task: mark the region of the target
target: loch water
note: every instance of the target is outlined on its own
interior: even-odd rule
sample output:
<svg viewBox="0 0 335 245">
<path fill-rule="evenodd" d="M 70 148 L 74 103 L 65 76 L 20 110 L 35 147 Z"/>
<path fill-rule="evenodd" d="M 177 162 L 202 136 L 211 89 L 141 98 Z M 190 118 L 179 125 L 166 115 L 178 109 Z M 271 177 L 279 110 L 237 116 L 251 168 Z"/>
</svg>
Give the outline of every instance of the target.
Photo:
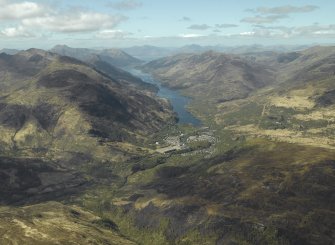
<svg viewBox="0 0 335 245">
<path fill-rule="evenodd" d="M 128 72 L 140 78 L 145 82 L 156 85 L 159 89 L 157 95 L 160 97 L 168 99 L 173 107 L 173 109 L 177 114 L 179 119 L 178 123 L 181 124 L 191 124 L 194 126 L 199 126 L 201 125 L 201 121 L 195 117 L 186 109 L 191 100 L 191 99 L 182 95 L 177 91 L 168 88 L 161 85 L 161 83 L 157 80 L 153 78 L 151 74 L 145 73 L 139 70 L 135 69 L 128 70 Z"/>
</svg>

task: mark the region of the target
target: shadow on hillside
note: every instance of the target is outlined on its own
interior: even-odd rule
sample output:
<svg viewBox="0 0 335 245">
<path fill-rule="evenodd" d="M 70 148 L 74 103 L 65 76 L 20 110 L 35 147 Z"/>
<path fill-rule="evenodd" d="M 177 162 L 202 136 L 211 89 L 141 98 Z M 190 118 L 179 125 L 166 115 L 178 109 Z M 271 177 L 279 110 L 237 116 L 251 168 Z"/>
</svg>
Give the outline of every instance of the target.
<svg viewBox="0 0 335 245">
<path fill-rule="evenodd" d="M 0 157 L 0 203 L 7 205 L 17 205 L 30 204 L 53 200 L 68 199 L 71 195 L 75 195 L 81 192 L 91 184 L 79 172 L 61 167 L 53 162 L 47 162 L 43 160 L 34 158 L 18 158 Z"/>
</svg>

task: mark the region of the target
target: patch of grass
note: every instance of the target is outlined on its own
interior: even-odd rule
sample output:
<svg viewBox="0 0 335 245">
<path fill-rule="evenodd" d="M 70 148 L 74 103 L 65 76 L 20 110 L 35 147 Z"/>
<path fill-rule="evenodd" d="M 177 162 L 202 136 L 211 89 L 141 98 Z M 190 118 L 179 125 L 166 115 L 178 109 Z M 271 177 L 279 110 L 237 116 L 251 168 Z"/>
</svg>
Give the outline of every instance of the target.
<svg viewBox="0 0 335 245">
<path fill-rule="evenodd" d="M 195 141 L 188 143 L 188 147 L 190 147 L 190 150 L 192 151 L 201 150 L 199 149 L 204 149 L 208 148 L 212 145 L 211 142 L 204 140 L 200 141 Z"/>
</svg>

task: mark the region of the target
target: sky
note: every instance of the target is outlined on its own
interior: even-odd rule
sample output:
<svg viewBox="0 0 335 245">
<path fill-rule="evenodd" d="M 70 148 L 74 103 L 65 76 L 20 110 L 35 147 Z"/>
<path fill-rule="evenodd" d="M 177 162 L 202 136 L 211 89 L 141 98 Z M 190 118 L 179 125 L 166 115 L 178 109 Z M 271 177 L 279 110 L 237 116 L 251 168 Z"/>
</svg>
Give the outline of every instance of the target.
<svg viewBox="0 0 335 245">
<path fill-rule="evenodd" d="M 106 47 L 126 47 L 142 45 L 151 45 L 169 47 L 174 47 L 192 44 L 233 46 L 258 44 L 267 45 L 299 45 L 322 44 L 334 44 L 335 36 L 335 19 L 334 15 L 335 5 L 335 0 L 210 0 L 85 0 L 0 0 L 0 48 L 9 48 L 24 49 L 33 47 L 38 48 L 49 49 L 58 44 L 64 44 L 73 47 L 101 48 Z"/>
</svg>

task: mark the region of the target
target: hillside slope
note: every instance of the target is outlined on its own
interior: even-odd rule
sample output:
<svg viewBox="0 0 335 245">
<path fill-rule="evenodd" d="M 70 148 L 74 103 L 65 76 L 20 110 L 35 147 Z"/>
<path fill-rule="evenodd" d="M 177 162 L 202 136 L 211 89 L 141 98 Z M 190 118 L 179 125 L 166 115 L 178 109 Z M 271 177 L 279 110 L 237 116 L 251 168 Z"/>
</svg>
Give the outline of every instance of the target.
<svg viewBox="0 0 335 245">
<path fill-rule="evenodd" d="M 128 166 L 132 171 L 123 187 L 114 190 L 113 195 L 108 195 L 108 188 L 89 192 L 83 199 L 97 210 L 100 206 L 93 199 L 97 197 L 112 205 L 104 209 L 106 214 L 122 227 L 126 234 L 132 234 L 135 240 L 150 244 L 153 238 L 160 244 L 234 244 L 314 244 L 333 244 L 335 237 L 334 223 L 335 157 L 335 140 L 334 136 L 335 120 L 334 87 L 335 77 L 331 68 L 334 64 L 332 57 L 333 48 L 317 48 L 293 54 L 270 54 L 266 57 L 276 80 L 256 88 L 244 98 L 238 97 L 229 101 L 217 101 L 215 92 L 211 93 L 206 87 L 207 96 L 202 96 L 203 90 L 191 90 L 200 83 L 197 63 L 185 67 L 182 61 L 176 63 L 175 60 L 188 60 L 177 56 L 152 62 L 147 70 L 152 72 L 165 83 L 190 95 L 193 99 L 191 110 L 201 117 L 208 128 L 192 129 L 188 127 L 180 127 L 175 130 L 159 134 L 156 139 L 173 136 L 187 145 L 191 140 L 198 139 L 197 148 L 174 152 L 169 155 L 154 155 Z M 256 66 L 263 66 L 262 62 L 257 62 Z M 194 73 L 198 76 L 188 76 Z"/>
<path fill-rule="evenodd" d="M 150 91 L 141 91 L 135 87 L 110 78 L 79 61 L 71 58 L 57 55 L 39 50 L 27 50 L 12 56 L 3 54 L 0 58 L 0 71 L 3 75 L 0 84 L 1 88 L 0 115 L 0 130 L 2 135 L 1 144 L 2 151 L 57 151 L 86 151 L 85 148 L 107 148 L 98 143 L 102 140 L 109 142 L 124 142 L 129 141 L 136 142 L 138 137 L 151 133 L 159 129 L 174 117 L 166 101 L 160 100 Z"/>
<path fill-rule="evenodd" d="M 335 74 L 334 76 L 335 62 L 335 47 L 315 47 L 295 54 L 282 54 L 278 57 L 292 57 L 284 62 L 277 63 L 277 84 L 267 87 L 262 90 L 256 92 L 251 96 L 244 100 L 221 104 L 216 106 L 217 110 L 213 113 L 218 124 L 227 126 L 242 134 L 272 138 L 281 141 L 334 149 L 335 147 L 334 128 L 335 103 L 334 90 Z"/>
<path fill-rule="evenodd" d="M 149 150 L 142 146 L 149 136 L 175 120 L 175 116 L 167 101 L 157 98 L 151 90 L 145 90 L 129 80 L 126 73 L 124 77 L 118 72 L 119 79 L 114 79 L 78 60 L 37 49 L 31 49 L 14 55 L 0 54 L 0 181 L 1 186 L 0 197 L 0 244 L 57 244 L 61 243 L 76 244 L 134 244 L 120 233 L 119 228 L 113 221 L 68 203 L 72 199 L 80 195 L 86 190 L 97 186 L 105 181 L 110 185 L 118 184 L 124 180 L 112 168 L 122 167 L 122 162 L 137 157 Z M 104 170 L 99 172 L 99 166 L 104 166 Z"/>
<path fill-rule="evenodd" d="M 257 89 L 273 83 L 275 80 L 272 69 L 257 64 L 236 56 L 209 51 L 201 54 L 182 54 L 153 61 L 141 67 L 144 71 L 153 73 L 164 85 L 174 89 L 178 89 L 191 97 L 196 97 L 199 99 L 210 98 L 211 102 L 221 102 L 236 99 L 245 98 L 251 92 Z"/>
<path fill-rule="evenodd" d="M 24 207 L 0 207 L 0 231 L 1 235 L 0 240 L 0 244 L 15 244 L 38 245 L 73 244 L 99 244 L 122 245 L 134 245 L 135 243 L 125 238 L 119 234 L 117 226 L 112 221 L 101 218 L 77 206 L 67 206 L 57 202 L 45 202 L 47 203 L 33 205 Z"/>
<path fill-rule="evenodd" d="M 121 83 L 125 83 L 129 86 L 134 86 L 141 89 L 149 90 L 153 91 L 157 91 L 157 87 L 153 85 L 144 82 L 123 69 L 129 67 L 138 65 L 143 62 L 135 58 L 120 50 L 114 49 L 103 50 L 99 50 L 80 48 L 72 48 L 65 45 L 57 45 L 50 51 L 62 56 L 66 56 L 74 58 L 83 62 L 87 64 L 101 72 L 107 75 L 114 80 L 118 81 Z"/>
</svg>

